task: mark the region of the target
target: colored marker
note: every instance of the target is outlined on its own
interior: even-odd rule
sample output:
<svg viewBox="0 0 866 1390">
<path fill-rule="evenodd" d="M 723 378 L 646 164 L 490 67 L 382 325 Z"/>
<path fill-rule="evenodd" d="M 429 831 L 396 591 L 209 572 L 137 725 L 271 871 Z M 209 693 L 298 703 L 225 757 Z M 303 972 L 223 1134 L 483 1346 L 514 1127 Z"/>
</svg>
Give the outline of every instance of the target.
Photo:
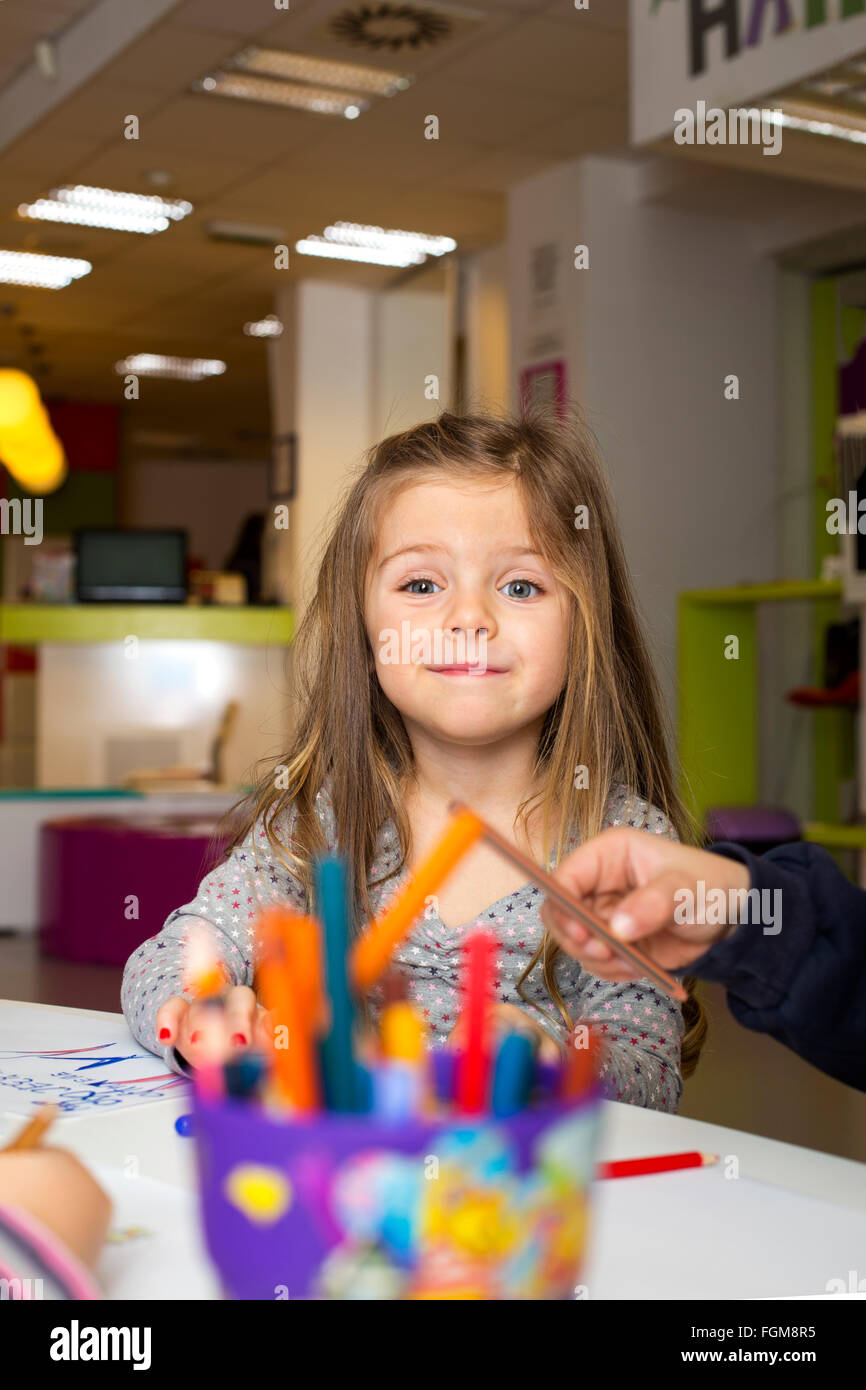
<svg viewBox="0 0 866 1390">
<path fill-rule="evenodd" d="M 383 1059 L 373 1072 L 373 1108 L 379 1116 L 391 1121 L 404 1120 L 420 1113 L 424 1097 L 424 1061 L 426 1028 L 414 1009 L 407 1001 L 398 999 L 383 1009 L 380 1028 L 380 1037 Z"/>
<path fill-rule="evenodd" d="M 270 909 L 258 919 L 262 947 L 257 976 L 265 1006 L 271 1012 L 274 1029 L 273 1061 L 276 1096 L 295 1110 L 307 1112 L 317 1108 L 321 1100 L 314 1037 L 315 1024 L 321 1017 L 318 927 L 312 919 L 300 917 L 283 909 Z"/>
<path fill-rule="evenodd" d="M 458 1108 L 465 1113 L 473 1114 L 482 1111 L 487 1103 L 490 1066 L 490 1023 L 488 1011 L 492 993 L 496 940 L 491 933 L 481 929 L 467 938 L 463 951 L 462 994 L 466 1019 L 464 1048 L 458 1055 L 456 1080 Z"/>
<path fill-rule="evenodd" d="M 426 898 L 433 892 L 482 833 L 483 823 L 471 811 L 465 810 L 453 818 L 443 835 L 423 863 L 415 871 L 395 902 L 371 925 L 352 950 L 351 972 L 355 986 L 360 993 L 366 993 L 384 972 L 397 945 L 408 933 L 425 906 Z"/>
<path fill-rule="evenodd" d="M 228 1095 L 237 1098 L 246 1098 L 256 1094 L 265 1076 L 266 1067 L 264 1055 L 255 1051 L 249 1051 L 225 1063 L 223 1069 L 225 1088 Z"/>
<path fill-rule="evenodd" d="M 228 1050 L 226 1021 L 222 993 L 227 983 L 225 970 L 214 947 L 209 928 L 203 922 L 194 922 L 191 927 L 185 957 L 185 988 L 194 995 L 195 1002 L 202 1007 L 202 1017 L 198 1029 L 201 1035 L 194 1067 L 194 1083 L 200 1095 L 208 1099 L 216 1099 L 224 1094 L 224 1081 L 221 1068 L 222 1061 Z"/>
<path fill-rule="evenodd" d="M 532 1039 L 524 1032 L 515 1031 L 506 1034 L 500 1045 L 494 1065 L 491 1107 L 494 1115 L 500 1118 L 506 1118 L 523 1110 L 527 1104 L 533 1080 L 535 1050 Z"/>
<path fill-rule="evenodd" d="M 694 1151 L 677 1154 L 615 1161 L 598 1164 L 595 1177 L 605 1179 L 646 1175 L 696 1167 L 711 1166 L 719 1161 L 719 1155 Z"/>
<path fill-rule="evenodd" d="M 340 1111 L 360 1110 L 361 1099 L 353 1047 L 355 1012 L 349 985 L 347 966 L 349 946 L 349 911 L 345 862 L 334 855 L 318 857 L 315 864 L 316 896 L 323 928 L 325 975 L 330 1014 L 329 1029 L 320 1045 L 324 1090 L 329 1108 Z"/>
<path fill-rule="evenodd" d="M 595 1082 L 598 1062 L 599 1042 L 594 1030 L 587 1027 L 586 1046 L 576 1046 L 577 1032 L 570 1037 L 564 1066 L 561 1097 L 567 1100 L 574 1100 L 585 1094 Z"/>
<path fill-rule="evenodd" d="M 447 1047 L 436 1047 L 431 1054 L 434 1090 L 436 1099 L 444 1105 L 450 1106 L 453 1102 L 455 1093 L 455 1079 L 457 1055 L 454 1051 Z"/>
</svg>

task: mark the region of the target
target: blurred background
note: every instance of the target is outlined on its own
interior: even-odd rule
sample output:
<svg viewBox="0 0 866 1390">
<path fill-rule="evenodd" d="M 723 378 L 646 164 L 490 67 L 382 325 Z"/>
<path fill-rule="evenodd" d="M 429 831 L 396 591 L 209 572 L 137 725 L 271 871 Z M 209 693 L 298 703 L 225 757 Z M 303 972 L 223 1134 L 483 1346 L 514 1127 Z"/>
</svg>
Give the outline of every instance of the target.
<svg viewBox="0 0 866 1390">
<path fill-rule="evenodd" d="M 709 834 L 763 847 L 805 837 L 827 845 L 850 875 L 866 884 L 866 757 L 860 710 L 860 605 L 866 601 L 866 545 L 858 532 L 866 409 L 866 18 L 855 5 L 647 0 L 479 0 L 471 6 L 285 0 L 6 0 L 0 7 L 0 813 L 0 995 L 116 1010 L 121 963 L 197 886 L 222 815 L 246 785 L 255 762 L 286 745 L 286 662 L 329 514 L 367 446 L 444 408 L 582 405 L 605 454 L 691 804 Z M 864 1160 L 866 1099 L 731 1021 L 721 991 L 706 986 L 711 1038 L 683 1100 L 683 1113 Z M 755 118 L 730 124 L 726 108 L 752 109 Z"/>
</svg>

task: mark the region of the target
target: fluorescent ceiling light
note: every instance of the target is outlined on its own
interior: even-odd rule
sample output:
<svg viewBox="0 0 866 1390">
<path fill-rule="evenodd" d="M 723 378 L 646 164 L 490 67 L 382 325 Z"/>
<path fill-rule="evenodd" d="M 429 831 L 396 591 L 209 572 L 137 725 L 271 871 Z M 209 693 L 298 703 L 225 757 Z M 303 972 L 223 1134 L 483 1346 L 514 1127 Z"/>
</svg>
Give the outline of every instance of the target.
<svg viewBox="0 0 866 1390">
<path fill-rule="evenodd" d="M 765 110 L 761 113 L 772 123 L 783 127 L 832 138 L 840 139 L 860 144 L 866 144 L 866 126 L 848 123 L 848 117 L 842 112 L 823 112 L 822 108 L 796 107 L 790 102 L 784 110 Z M 824 117 L 831 116 L 831 120 Z"/>
<path fill-rule="evenodd" d="M 295 244 L 295 250 L 301 254 L 387 266 L 404 267 L 423 263 L 425 257 L 418 253 L 399 256 L 394 251 L 370 248 L 350 247 L 327 241 L 322 237 L 313 236 L 299 241 Z"/>
<path fill-rule="evenodd" d="M 303 254 L 399 267 L 422 264 L 429 255 L 439 256 L 455 249 L 457 244 L 452 238 L 345 222 L 327 226 L 323 235 L 311 236 L 296 243 L 295 250 Z"/>
<path fill-rule="evenodd" d="M 454 239 L 442 236 L 434 236 L 394 229 L 385 229 L 378 226 L 340 222 L 326 227 L 324 235 L 329 240 L 348 245 L 389 248 L 408 248 L 437 256 L 455 250 L 457 244 Z"/>
<path fill-rule="evenodd" d="M 250 46 L 237 55 L 230 65 L 244 71 L 358 93 L 365 93 L 377 96 L 390 96 L 409 87 L 413 80 L 410 76 L 370 66 L 327 60 L 280 50 Z"/>
<path fill-rule="evenodd" d="M 25 286 L 55 289 L 66 287 L 74 280 L 91 272 L 92 266 L 90 262 L 80 259 L 5 250 L 0 250 L 0 282 Z"/>
<path fill-rule="evenodd" d="M 849 78 L 821 78 L 805 81 L 802 85 L 803 91 L 813 92 L 831 99 L 842 94 L 848 93 L 851 87 L 863 80 L 852 74 Z"/>
<path fill-rule="evenodd" d="M 181 220 L 193 211 L 193 204 L 182 200 L 164 199 L 156 195 L 142 195 L 80 185 L 53 188 L 48 196 L 33 203 L 19 205 L 18 212 L 22 217 L 147 234 L 166 230 L 171 222 Z"/>
<path fill-rule="evenodd" d="M 271 314 L 261 320 L 248 322 L 244 326 L 244 333 L 249 336 L 259 338 L 277 337 L 281 336 L 285 327 L 275 314 Z"/>
<path fill-rule="evenodd" d="M 226 363 L 219 360 L 176 357 L 145 353 L 138 353 L 115 363 L 115 370 L 119 375 L 132 374 L 143 376 L 171 378 L 181 380 L 199 380 L 223 374 L 226 370 Z"/>
<path fill-rule="evenodd" d="M 210 94 L 254 101 L 327 115 L 342 115 L 352 119 L 368 108 L 371 102 L 359 92 L 341 91 L 327 87 L 309 85 L 241 74 L 219 73 L 205 78 L 197 85 L 198 89 Z"/>
</svg>

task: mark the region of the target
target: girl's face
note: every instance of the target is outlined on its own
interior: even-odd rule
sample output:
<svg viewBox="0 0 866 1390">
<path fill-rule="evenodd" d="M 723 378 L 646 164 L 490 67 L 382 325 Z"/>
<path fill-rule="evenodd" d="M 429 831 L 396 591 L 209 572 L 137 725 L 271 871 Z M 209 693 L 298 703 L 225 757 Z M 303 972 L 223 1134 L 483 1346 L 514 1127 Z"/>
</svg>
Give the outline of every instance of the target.
<svg viewBox="0 0 866 1390">
<path fill-rule="evenodd" d="M 457 484 L 444 480 L 405 487 L 384 512 L 366 583 L 366 622 L 381 687 L 403 717 L 411 736 L 413 729 L 443 741 L 469 746 L 493 743 L 541 721 L 565 683 L 570 598 L 532 542 L 525 504 L 516 482 Z"/>
</svg>

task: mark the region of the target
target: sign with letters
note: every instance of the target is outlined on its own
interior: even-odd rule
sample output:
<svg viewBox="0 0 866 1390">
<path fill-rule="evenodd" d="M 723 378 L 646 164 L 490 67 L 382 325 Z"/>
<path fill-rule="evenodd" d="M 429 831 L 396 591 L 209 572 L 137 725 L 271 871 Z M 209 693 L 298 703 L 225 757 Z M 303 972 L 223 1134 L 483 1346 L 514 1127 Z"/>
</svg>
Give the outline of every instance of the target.
<svg viewBox="0 0 866 1390">
<path fill-rule="evenodd" d="M 754 104 L 778 90 L 861 53 L 866 55 L 866 0 L 631 0 L 630 22 L 631 64 L 631 139 L 636 144 L 664 138 L 673 131 L 679 109 L 695 111 L 700 101 L 707 107 L 724 108 Z"/>
</svg>

